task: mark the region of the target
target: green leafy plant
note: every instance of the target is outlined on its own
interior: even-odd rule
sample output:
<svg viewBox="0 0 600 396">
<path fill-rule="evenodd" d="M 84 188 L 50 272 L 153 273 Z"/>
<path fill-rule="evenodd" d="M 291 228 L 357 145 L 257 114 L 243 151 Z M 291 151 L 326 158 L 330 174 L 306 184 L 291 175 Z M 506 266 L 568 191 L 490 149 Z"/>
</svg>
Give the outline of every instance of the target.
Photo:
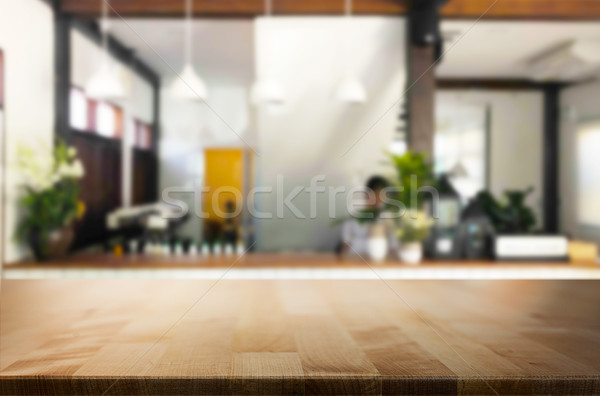
<svg viewBox="0 0 600 396">
<path fill-rule="evenodd" d="M 66 226 L 83 215 L 85 208 L 79 197 L 80 190 L 78 181 L 84 174 L 83 166 L 80 161 L 76 158 L 77 154 L 75 148 L 67 146 L 64 142 L 58 142 L 53 150 L 47 148 L 35 149 L 31 147 L 21 146 L 18 149 L 17 167 L 22 178 L 23 195 L 19 202 L 24 210 L 24 214 L 16 232 L 17 239 L 30 239 L 33 235 L 41 246 L 42 251 L 47 247 L 48 239 L 51 232 Z"/>
<path fill-rule="evenodd" d="M 404 204 L 406 208 L 417 209 L 421 208 L 424 201 L 423 194 L 418 191 L 424 187 L 436 187 L 436 180 L 431 163 L 427 159 L 426 155 L 409 151 L 403 155 L 397 155 L 389 154 L 390 159 L 396 171 L 396 185 L 400 190 L 397 194 L 397 199 Z"/>
<path fill-rule="evenodd" d="M 505 201 L 496 200 L 491 193 L 484 191 L 478 193 L 475 199 L 479 202 L 492 223 L 497 233 L 506 234 L 531 233 L 536 223 L 536 219 L 533 211 L 525 205 L 526 197 L 533 191 L 533 187 L 523 191 L 511 190 L 505 192 Z"/>
</svg>

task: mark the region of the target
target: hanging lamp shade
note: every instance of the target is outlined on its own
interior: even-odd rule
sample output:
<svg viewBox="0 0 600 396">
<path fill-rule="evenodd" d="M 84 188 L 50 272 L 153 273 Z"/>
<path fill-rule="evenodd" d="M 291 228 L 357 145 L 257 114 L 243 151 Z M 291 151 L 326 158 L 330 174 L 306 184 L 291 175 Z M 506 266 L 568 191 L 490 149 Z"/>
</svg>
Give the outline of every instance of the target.
<svg viewBox="0 0 600 396">
<path fill-rule="evenodd" d="M 454 166 L 449 170 L 448 174 L 450 177 L 459 178 L 464 178 L 469 176 L 468 172 L 464 165 L 459 159 Z"/>
<path fill-rule="evenodd" d="M 117 72 L 116 68 L 110 63 L 110 57 L 108 49 L 109 20 L 108 17 L 108 0 L 101 0 L 102 15 L 101 26 L 102 40 L 102 59 L 98 69 L 92 75 L 85 85 L 85 90 L 87 95 L 92 98 L 100 100 L 123 99 L 126 95 L 126 90 L 121 79 Z"/>
<path fill-rule="evenodd" d="M 194 101 L 205 101 L 208 97 L 208 90 L 206 84 L 196 71 L 193 65 L 193 57 L 192 53 L 194 48 L 193 41 L 193 4 L 192 0 L 185 0 L 185 15 L 184 38 L 184 65 L 182 70 L 177 76 L 173 82 L 171 88 L 171 93 L 174 98 L 178 99 Z"/>
<path fill-rule="evenodd" d="M 251 100 L 254 105 L 261 105 L 265 104 L 276 105 L 282 105 L 285 101 L 285 96 L 283 88 L 277 81 L 270 79 L 263 79 L 265 80 L 260 80 L 254 83 L 251 90 Z"/>
<path fill-rule="evenodd" d="M 352 71 L 348 71 L 346 75 L 339 84 L 336 94 L 338 100 L 342 102 L 353 104 L 363 104 L 367 99 L 367 94 L 364 86 Z M 350 37 L 352 33 L 350 22 L 352 19 L 352 0 L 345 0 L 345 12 L 346 16 L 345 21 L 345 36 Z M 345 50 L 346 61 L 347 65 L 351 63 L 349 59 L 350 52 L 350 44 L 348 40 Z"/>
<path fill-rule="evenodd" d="M 343 102 L 353 104 L 359 104 L 363 103 L 367 100 L 367 96 L 366 91 L 364 87 L 360 81 L 354 76 L 349 74 L 342 80 L 337 90 L 336 95 L 337 99 Z"/>
<path fill-rule="evenodd" d="M 191 63 L 187 63 L 183 68 L 182 72 L 176 77 L 171 86 L 171 92 L 173 97 L 184 100 L 195 100 L 199 101 L 206 100 L 208 96 L 208 91 L 205 83 L 195 70 Z"/>
<path fill-rule="evenodd" d="M 285 101 L 285 94 L 284 89 L 280 82 L 272 78 L 269 71 L 267 71 L 265 76 L 256 80 L 251 89 L 250 97 L 251 103 L 256 106 L 267 105 L 282 105 Z M 272 11 L 272 0 L 264 0 L 265 18 L 265 23 L 270 22 Z"/>
<path fill-rule="evenodd" d="M 88 96 L 95 99 L 101 100 L 120 99 L 126 97 L 126 92 L 122 82 L 119 77 L 114 68 L 110 66 L 108 61 L 104 60 L 101 64 L 97 71 L 92 76 L 87 83 L 85 87 L 85 91 Z"/>
</svg>

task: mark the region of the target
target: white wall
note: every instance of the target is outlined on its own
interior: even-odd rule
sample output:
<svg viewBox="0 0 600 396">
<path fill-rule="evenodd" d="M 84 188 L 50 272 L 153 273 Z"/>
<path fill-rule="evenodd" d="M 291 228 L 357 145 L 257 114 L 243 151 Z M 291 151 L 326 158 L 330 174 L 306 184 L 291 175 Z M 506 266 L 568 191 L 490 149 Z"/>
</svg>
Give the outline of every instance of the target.
<svg viewBox="0 0 600 396">
<path fill-rule="evenodd" d="M 592 241 L 600 244 L 600 229 L 579 225 L 577 219 L 577 151 L 576 138 L 578 127 L 581 123 L 600 119 L 600 108 L 597 103 L 600 96 L 600 79 L 564 89 L 560 95 L 560 107 L 561 111 L 560 118 L 560 135 L 559 140 L 560 148 L 559 157 L 560 177 L 559 181 L 560 195 L 560 226 L 561 232 L 571 235 L 575 238 Z M 600 174 L 600 160 L 598 166 L 598 174 Z M 600 210 L 600 202 L 597 209 Z"/>
<path fill-rule="evenodd" d="M 506 189 L 517 189 L 521 190 L 533 185 L 534 189 L 527 202 L 535 212 L 537 219 L 536 229 L 543 226 L 543 105 L 543 93 L 535 91 L 504 91 L 482 90 L 445 90 L 437 92 L 436 99 L 438 103 L 450 103 L 462 100 L 466 103 L 490 106 L 491 111 L 490 130 L 490 185 L 491 191 L 496 197 L 500 197 Z"/>
<path fill-rule="evenodd" d="M 7 164 L 15 163 L 16 149 L 19 142 L 51 148 L 54 134 L 54 35 L 53 12 L 46 3 L 38 0 L 0 0 L 0 48 L 4 51 L 5 65 L 5 124 Z M 6 248 L 4 255 L 6 262 L 18 260 L 24 254 L 24 250 L 14 239 L 14 232 L 18 222 L 18 199 L 19 193 L 18 176 L 13 168 L 7 168 L 5 213 L 4 226 L 7 233 L 3 235 Z"/>
<path fill-rule="evenodd" d="M 326 180 L 321 186 L 345 186 L 349 188 L 361 184 L 372 174 L 391 171 L 382 164 L 385 159 L 384 150 L 388 149 L 397 126 L 403 92 L 405 73 L 405 22 L 403 18 L 383 17 L 355 17 L 350 22 L 350 33 L 346 28 L 347 19 L 338 17 L 278 17 L 269 19 L 259 18 L 255 24 L 255 38 L 257 76 L 274 78 L 283 85 L 287 96 L 286 104 L 280 109 L 262 109 L 257 113 L 258 163 L 257 185 L 276 187 L 278 174 L 284 178 L 284 196 L 295 186 L 308 186 L 312 177 L 325 174 Z M 331 226 L 332 219 L 328 218 L 328 197 L 322 194 L 317 201 L 317 216 L 313 219 L 298 219 L 287 209 L 282 219 L 259 220 L 256 225 L 258 250 L 331 250 L 339 240 L 339 231 Z M 334 96 L 335 89 L 347 71 L 355 71 L 366 86 L 369 98 L 365 105 L 353 106 L 338 102 Z M 276 202 L 274 194 L 261 196 L 257 205 L 261 211 L 276 213 Z M 292 201 L 305 215 L 309 216 L 309 195 L 305 192 Z M 345 198 L 341 196 L 336 200 L 339 215 L 345 212 Z M 350 147 L 370 128 L 372 128 L 351 150 Z"/>
</svg>

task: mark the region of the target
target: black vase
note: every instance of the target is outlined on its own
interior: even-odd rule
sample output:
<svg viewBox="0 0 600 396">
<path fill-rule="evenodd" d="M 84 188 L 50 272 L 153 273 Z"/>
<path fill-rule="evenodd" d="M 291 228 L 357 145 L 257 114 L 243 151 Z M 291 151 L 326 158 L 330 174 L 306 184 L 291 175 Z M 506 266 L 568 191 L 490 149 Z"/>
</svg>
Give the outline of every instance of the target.
<svg viewBox="0 0 600 396">
<path fill-rule="evenodd" d="M 32 231 L 29 235 L 28 240 L 30 247 L 36 260 L 41 262 L 62 257 L 66 255 L 69 250 L 74 239 L 74 232 L 72 224 L 47 232 L 43 232 L 39 230 Z"/>
<path fill-rule="evenodd" d="M 29 233 L 28 238 L 27 238 L 29 246 L 33 254 L 36 261 L 46 261 L 49 259 L 48 250 L 48 239 L 46 234 L 38 230 L 34 230 Z"/>
</svg>

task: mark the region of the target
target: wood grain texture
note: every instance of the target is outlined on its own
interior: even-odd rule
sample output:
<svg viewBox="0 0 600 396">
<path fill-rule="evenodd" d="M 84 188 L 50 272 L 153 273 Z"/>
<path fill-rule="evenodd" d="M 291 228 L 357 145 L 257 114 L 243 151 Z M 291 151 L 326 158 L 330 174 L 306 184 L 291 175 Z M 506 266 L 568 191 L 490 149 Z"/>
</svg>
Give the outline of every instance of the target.
<svg viewBox="0 0 600 396">
<path fill-rule="evenodd" d="M 293 394 L 415 395 L 420 394 L 453 395 L 523 395 L 546 394 L 585 395 L 600 394 L 600 281 L 390 281 L 226 280 L 218 282 L 211 280 L 4 280 L 1 291 L 0 395 L 262 395 Z"/>
<path fill-rule="evenodd" d="M 478 18 L 482 16 L 486 19 L 582 20 L 600 19 L 600 2 L 595 0 L 451 0 L 440 11 L 445 18 Z M 251 17 L 264 14 L 264 0 L 194 0 L 193 7 L 196 17 Z M 179 17 L 184 14 L 184 2 L 169 0 L 111 0 L 111 6 L 123 17 Z M 344 2 L 340 0 L 273 0 L 273 13 L 277 15 L 339 15 L 344 13 Z M 354 0 L 353 12 L 358 15 L 404 15 L 410 10 L 410 0 Z M 61 11 L 82 16 L 99 16 L 101 4 L 96 0 L 61 0 Z"/>
</svg>

